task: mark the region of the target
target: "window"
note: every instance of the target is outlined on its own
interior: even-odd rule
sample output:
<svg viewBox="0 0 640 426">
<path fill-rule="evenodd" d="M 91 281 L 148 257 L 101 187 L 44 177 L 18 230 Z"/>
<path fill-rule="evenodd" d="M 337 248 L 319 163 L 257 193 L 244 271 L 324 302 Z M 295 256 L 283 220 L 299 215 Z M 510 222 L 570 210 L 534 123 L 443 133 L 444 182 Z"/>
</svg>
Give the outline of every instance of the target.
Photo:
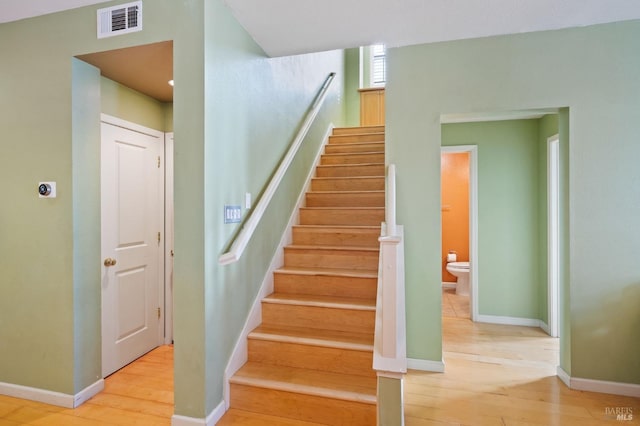
<svg viewBox="0 0 640 426">
<path fill-rule="evenodd" d="M 386 82 L 386 50 L 385 46 L 381 44 L 371 45 L 371 86 L 384 86 Z"/>
</svg>

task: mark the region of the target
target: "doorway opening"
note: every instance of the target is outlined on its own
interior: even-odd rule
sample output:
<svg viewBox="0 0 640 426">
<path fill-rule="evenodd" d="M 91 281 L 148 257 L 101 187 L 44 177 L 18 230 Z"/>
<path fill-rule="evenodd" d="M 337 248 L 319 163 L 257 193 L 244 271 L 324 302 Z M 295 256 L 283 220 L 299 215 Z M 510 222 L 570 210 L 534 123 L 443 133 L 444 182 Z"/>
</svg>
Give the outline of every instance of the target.
<svg viewBox="0 0 640 426">
<path fill-rule="evenodd" d="M 76 56 L 79 59 L 99 69 L 100 112 L 122 121 L 114 126 L 123 129 L 132 129 L 140 135 L 155 137 L 158 147 L 156 168 L 161 170 L 159 196 L 162 202 L 158 212 L 159 219 L 152 238 L 134 235 L 135 227 L 127 230 L 129 240 L 123 246 L 134 248 L 154 244 L 158 250 L 157 276 L 153 279 L 156 293 L 152 296 L 154 303 L 148 303 L 145 314 L 147 324 L 151 321 L 150 310 L 157 324 L 158 332 L 153 342 L 156 346 L 173 342 L 173 161 L 173 87 L 170 83 L 173 79 L 173 41 L 162 42 Z M 119 159 L 129 162 L 130 178 L 144 168 L 136 163 L 143 160 L 143 151 L 137 143 L 125 143 L 117 148 Z M 117 325 L 118 330 L 127 330 L 127 337 L 143 333 L 142 314 L 120 309 L 119 314 L 124 314 Z M 144 275 L 145 266 L 127 267 L 115 256 L 109 256 L 111 262 L 103 268 L 103 278 L 110 267 L 114 273 L 116 268 L 123 267 L 118 273 L 126 280 L 133 282 L 134 275 Z M 142 283 L 126 290 L 122 287 L 120 297 L 125 304 L 142 298 Z M 115 364 L 105 370 L 103 358 L 103 377 L 124 365 Z M 118 197 L 119 203 L 134 202 L 136 197 Z M 123 213 L 116 219 L 123 223 L 130 219 L 130 214 Z M 125 336 L 115 332 L 115 342 L 125 341 Z M 103 326 L 111 320 L 103 312 L 101 321 Z M 131 188 L 121 184 L 118 190 L 124 190 L 125 195 Z M 149 194 L 148 188 L 143 188 L 138 193 Z M 146 350 L 138 348 L 140 355 Z M 127 291 L 132 293 L 124 297 Z"/>
<path fill-rule="evenodd" d="M 442 230 L 443 298 L 443 306 L 451 310 L 452 316 L 468 318 L 476 322 L 478 309 L 478 273 L 476 265 L 478 264 L 478 249 L 477 160 L 477 145 L 461 145 L 459 146 L 442 146 L 441 151 L 441 177 L 443 185 L 441 191 Z M 454 277 L 448 270 L 448 265 L 454 265 L 454 262 L 469 262 L 468 277 Z M 461 283 L 466 278 L 467 283 Z"/>
</svg>

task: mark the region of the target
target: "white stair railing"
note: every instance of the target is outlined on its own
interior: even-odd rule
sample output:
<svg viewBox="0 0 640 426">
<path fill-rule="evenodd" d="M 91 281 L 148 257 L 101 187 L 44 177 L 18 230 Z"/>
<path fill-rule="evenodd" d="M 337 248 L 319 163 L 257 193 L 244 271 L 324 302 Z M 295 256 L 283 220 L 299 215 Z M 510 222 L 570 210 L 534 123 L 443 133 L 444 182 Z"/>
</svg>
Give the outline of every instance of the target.
<svg viewBox="0 0 640 426">
<path fill-rule="evenodd" d="M 238 261 L 242 255 L 256 228 L 277 190 L 296 154 L 321 108 L 327 95 L 329 88 L 335 77 L 335 73 L 330 73 L 320 90 L 299 131 L 287 152 L 267 186 L 263 194 L 258 201 L 246 222 L 231 244 L 230 249 L 219 257 L 219 264 L 226 265 Z"/>
<path fill-rule="evenodd" d="M 390 164 L 387 171 L 385 214 L 387 222 L 382 224 L 382 231 L 379 239 L 380 247 L 374 346 L 373 368 L 377 371 L 379 395 L 383 392 L 386 398 L 378 400 L 378 425 L 404 425 L 402 381 L 407 370 L 404 266 L 403 227 L 396 224 L 396 165 Z"/>
</svg>

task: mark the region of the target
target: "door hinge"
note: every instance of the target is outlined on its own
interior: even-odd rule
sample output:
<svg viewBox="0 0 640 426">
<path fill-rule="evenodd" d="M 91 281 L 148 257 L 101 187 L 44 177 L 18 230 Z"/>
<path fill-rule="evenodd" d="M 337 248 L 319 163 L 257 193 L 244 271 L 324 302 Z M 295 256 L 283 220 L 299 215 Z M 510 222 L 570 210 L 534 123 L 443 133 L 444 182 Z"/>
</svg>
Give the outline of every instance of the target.
<svg viewBox="0 0 640 426">
<path fill-rule="evenodd" d="M 157 158 L 157 167 L 160 168 L 161 164 L 161 158 L 159 155 Z"/>
<path fill-rule="evenodd" d="M 159 230 L 157 234 L 157 240 L 159 244 L 161 241 L 161 233 Z"/>
<path fill-rule="evenodd" d="M 159 306 L 157 309 L 157 316 L 159 320 L 161 317 L 161 309 Z"/>
</svg>

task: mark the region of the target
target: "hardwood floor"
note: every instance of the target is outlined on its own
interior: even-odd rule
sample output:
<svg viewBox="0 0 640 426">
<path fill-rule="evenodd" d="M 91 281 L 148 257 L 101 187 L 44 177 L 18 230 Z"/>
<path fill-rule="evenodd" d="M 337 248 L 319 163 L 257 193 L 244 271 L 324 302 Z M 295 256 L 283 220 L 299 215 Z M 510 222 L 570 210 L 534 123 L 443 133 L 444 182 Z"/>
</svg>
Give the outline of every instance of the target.
<svg viewBox="0 0 640 426">
<path fill-rule="evenodd" d="M 552 425 L 640 425 L 640 399 L 603 394 L 570 390 L 555 377 L 558 343 L 539 329 L 475 323 L 465 319 L 444 317 L 443 322 L 446 374 L 430 373 L 411 370 L 405 379 L 405 421 L 407 426 L 444 425 L 499 425 L 503 426 Z M 173 362 L 172 347 L 164 345 L 106 379 L 106 390 L 76 409 L 72 410 L 24 400 L 0 396 L 0 425 L 78 426 L 93 425 L 169 425 L 173 409 Z M 218 425 L 270 426 L 308 426 L 314 424 L 231 409 Z M 629 421 L 618 421 L 607 412 L 617 408 L 630 408 L 634 417 Z"/>
<path fill-rule="evenodd" d="M 405 420 L 407 426 L 440 425 L 561 425 L 592 425 L 639 424 L 640 399 L 603 394 L 570 390 L 555 376 L 558 354 L 558 340 L 551 338 L 538 328 L 508 326 L 491 324 L 474 323 L 467 319 L 443 316 L 443 347 L 446 370 L 445 374 L 410 371 L 405 380 Z M 618 421 L 607 412 L 617 408 L 630 408 L 634 414 L 632 421 Z"/>
<path fill-rule="evenodd" d="M 174 411 L 173 380 L 173 346 L 161 346 L 154 350 L 105 379 L 105 390 L 76 409 L 68 409 L 40 403 L 8 397 L 0 395 L 0 426 L 24 425 L 51 426 L 127 425 L 170 425 L 170 419 Z"/>
<path fill-rule="evenodd" d="M 469 319 L 471 317 L 470 312 L 470 300 L 469 296 L 464 296 L 456 294 L 455 289 L 443 288 L 442 291 L 442 313 L 443 317 L 465 318 Z"/>
</svg>

